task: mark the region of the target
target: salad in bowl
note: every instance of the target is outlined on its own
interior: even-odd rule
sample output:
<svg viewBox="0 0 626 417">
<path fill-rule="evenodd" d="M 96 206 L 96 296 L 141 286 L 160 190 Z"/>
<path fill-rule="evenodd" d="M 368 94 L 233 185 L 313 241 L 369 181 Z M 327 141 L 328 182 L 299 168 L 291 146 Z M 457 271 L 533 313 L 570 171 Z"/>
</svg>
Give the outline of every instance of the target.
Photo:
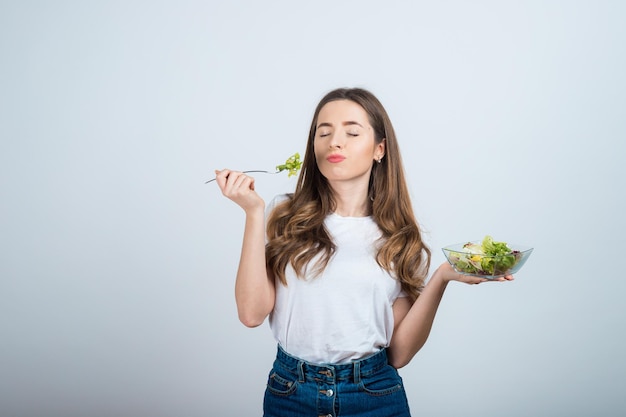
<svg viewBox="0 0 626 417">
<path fill-rule="evenodd" d="M 513 274 L 520 270 L 532 252 L 533 248 L 517 245 L 510 245 L 505 242 L 499 242 L 494 240 L 491 236 L 487 235 L 482 241 L 473 241 L 446 246 L 442 249 L 446 258 L 456 272 L 467 275 L 476 276 L 488 279 L 494 279 Z"/>
</svg>

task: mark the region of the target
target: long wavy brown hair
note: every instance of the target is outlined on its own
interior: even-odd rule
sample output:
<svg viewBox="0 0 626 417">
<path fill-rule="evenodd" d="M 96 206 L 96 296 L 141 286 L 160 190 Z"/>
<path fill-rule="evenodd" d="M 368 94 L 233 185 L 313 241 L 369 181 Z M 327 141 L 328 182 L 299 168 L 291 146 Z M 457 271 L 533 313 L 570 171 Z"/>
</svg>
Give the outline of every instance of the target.
<svg viewBox="0 0 626 417">
<path fill-rule="evenodd" d="M 423 287 L 430 264 L 431 251 L 422 240 L 421 232 L 415 217 L 406 183 L 402 161 L 394 130 L 389 117 L 379 100 L 369 91 L 358 88 L 342 88 L 331 91 L 323 97 L 315 109 L 302 166 L 294 193 L 270 213 L 267 226 L 268 242 L 266 246 L 266 257 L 268 269 L 286 286 L 285 270 L 289 263 L 301 279 L 310 272 L 315 276 L 322 271 L 332 257 L 336 247 L 324 225 L 325 217 L 335 210 L 335 202 L 331 187 L 318 168 L 315 157 L 314 144 L 318 115 L 325 104 L 338 100 L 350 100 L 360 105 L 368 113 L 370 123 L 374 130 L 376 144 L 385 140 L 385 155 L 380 163 L 373 161 L 369 184 L 370 212 L 382 234 L 376 258 L 377 263 L 400 281 L 403 290 L 415 301 Z M 319 255 L 310 271 L 311 262 Z"/>
</svg>

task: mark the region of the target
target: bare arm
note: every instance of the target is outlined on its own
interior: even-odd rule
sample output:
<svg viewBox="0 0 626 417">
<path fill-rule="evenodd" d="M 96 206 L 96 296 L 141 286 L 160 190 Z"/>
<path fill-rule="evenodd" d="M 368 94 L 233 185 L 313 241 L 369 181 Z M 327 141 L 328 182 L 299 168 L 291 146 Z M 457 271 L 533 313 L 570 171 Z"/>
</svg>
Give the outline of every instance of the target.
<svg viewBox="0 0 626 417">
<path fill-rule="evenodd" d="M 255 327 L 261 325 L 274 307 L 275 293 L 274 279 L 267 271 L 265 253 L 265 204 L 261 197 L 254 191 L 254 179 L 241 173 L 225 170 L 216 172 L 217 183 L 223 194 L 244 209 L 246 217 L 240 260 L 235 285 L 235 295 L 239 318 L 242 323 L 249 327 Z"/>
<path fill-rule="evenodd" d="M 477 284 L 488 281 L 486 279 L 457 274 L 447 262 L 441 265 L 435 272 L 416 301 L 412 304 L 408 298 L 398 298 L 393 306 L 395 325 L 394 334 L 389 347 L 389 363 L 396 368 L 400 368 L 408 364 L 418 351 L 423 347 L 429 336 L 439 305 L 449 281 L 454 280 L 471 284 Z M 496 281 L 505 281 L 512 280 L 513 276 L 507 276 Z"/>
</svg>

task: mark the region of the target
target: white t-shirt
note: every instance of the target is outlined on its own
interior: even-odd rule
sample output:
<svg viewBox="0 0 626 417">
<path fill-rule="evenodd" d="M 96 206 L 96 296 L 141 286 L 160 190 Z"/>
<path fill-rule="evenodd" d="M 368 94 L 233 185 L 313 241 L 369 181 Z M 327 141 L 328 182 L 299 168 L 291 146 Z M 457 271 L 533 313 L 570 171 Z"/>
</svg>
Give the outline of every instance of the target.
<svg viewBox="0 0 626 417">
<path fill-rule="evenodd" d="M 377 264 L 375 259 L 378 240 L 381 236 L 380 230 L 371 217 L 343 217 L 331 213 L 325 220 L 325 224 L 337 249 L 324 271 L 316 277 L 298 278 L 290 265 L 286 269 L 287 286 L 282 285 L 277 279 L 275 305 L 270 317 L 270 326 L 276 340 L 285 351 L 292 355 L 313 363 L 344 363 L 367 356 L 390 344 L 394 325 L 392 306 L 397 297 L 404 296 L 399 282 Z M 276 204 L 276 199 L 270 204 L 270 209 Z"/>
</svg>

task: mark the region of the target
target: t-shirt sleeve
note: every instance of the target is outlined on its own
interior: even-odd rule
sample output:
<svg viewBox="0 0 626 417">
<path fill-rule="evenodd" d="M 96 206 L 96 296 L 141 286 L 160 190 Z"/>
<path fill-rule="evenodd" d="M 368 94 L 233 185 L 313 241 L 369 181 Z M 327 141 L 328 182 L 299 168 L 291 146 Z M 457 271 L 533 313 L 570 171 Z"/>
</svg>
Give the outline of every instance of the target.
<svg viewBox="0 0 626 417">
<path fill-rule="evenodd" d="M 286 194 L 280 194 L 271 199 L 273 200 L 271 200 L 266 206 L 265 213 L 265 220 L 267 225 L 267 219 L 268 221 L 270 215 L 277 206 L 281 203 L 287 200 L 290 197 Z M 267 232 L 265 235 L 265 243 L 269 243 L 268 242 Z"/>
<path fill-rule="evenodd" d="M 402 298 L 410 296 L 403 290 L 400 290 L 399 294 L 397 295 L 396 299 L 398 298 Z"/>
</svg>

